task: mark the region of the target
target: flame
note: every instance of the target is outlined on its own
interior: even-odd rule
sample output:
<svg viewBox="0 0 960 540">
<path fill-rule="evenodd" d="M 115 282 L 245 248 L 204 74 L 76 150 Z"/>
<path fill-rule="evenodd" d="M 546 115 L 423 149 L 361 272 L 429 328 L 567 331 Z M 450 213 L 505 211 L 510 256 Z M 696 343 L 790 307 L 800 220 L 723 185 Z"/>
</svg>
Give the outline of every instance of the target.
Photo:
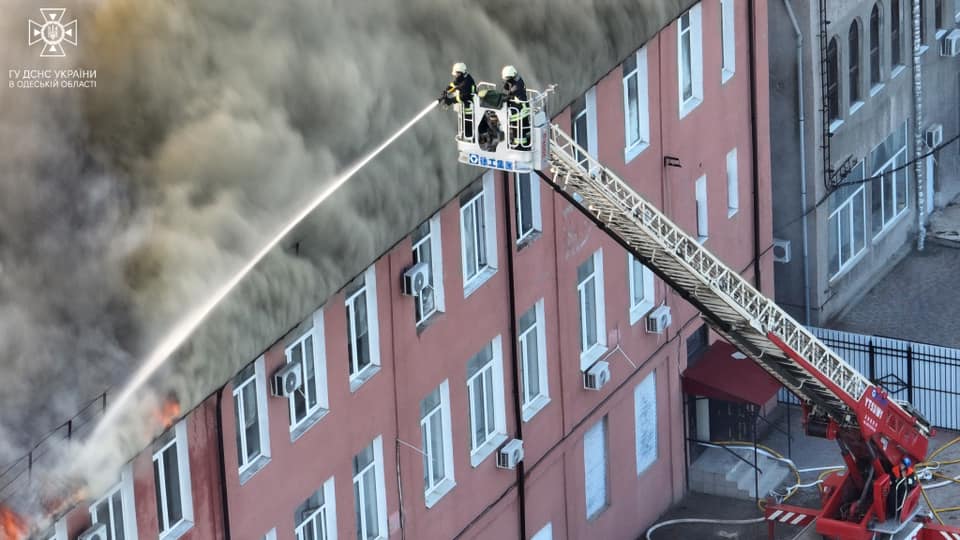
<svg viewBox="0 0 960 540">
<path fill-rule="evenodd" d="M 160 408 L 155 413 L 156 422 L 161 425 L 164 429 L 171 427 L 176 419 L 180 415 L 181 409 L 179 402 L 176 399 L 168 398 L 164 402 Z"/>
<path fill-rule="evenodd" d="M 27 537 L 28 529 L 26 520 L 7 507 L 0 505 L 0 540 L 25 540 Z"/>
</svg>

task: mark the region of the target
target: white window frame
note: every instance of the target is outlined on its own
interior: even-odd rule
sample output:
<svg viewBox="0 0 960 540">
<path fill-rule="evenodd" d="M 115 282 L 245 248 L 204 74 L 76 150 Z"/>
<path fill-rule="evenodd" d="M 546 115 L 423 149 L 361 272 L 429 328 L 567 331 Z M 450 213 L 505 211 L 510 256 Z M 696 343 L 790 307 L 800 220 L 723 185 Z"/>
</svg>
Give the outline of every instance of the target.
<svg viewBox="0 0 960 540">
<path fill-rule="evenodd" d="M 423 308 L 421 296 L 417 295 L 414 299 L 420 309 L 421 317 L 415 321 L 418 326 L 422 325 L 426 322 L 435 314 L 445 311 L 443 279 L 442 244 L 440 221 L 438 214 L 428 220 L 429 233 L 422 238 L 412 244 L 413 262 L 416 263 L 420 262 L 419 250 L 422 245 L 429 243 L 431 256 L 430 265 L 430 284 L 433 289 L 434 306 L 432 311 L 426 312 Z"/>
<path fill-rule="evenodd" d="M 334 477 L 331 477 L 326 480 L 321 488 L 323 492 L 323 504 L 312 512 L 309 516 L 305 517 L 299 525 L 296 524 L 297 516 L 294 516 L 294 532 L 296 540 L 304 540 L 305 537 L 303 533 L 305 529 L 308 525 L 313 525 L 315 534 L 319 529 L 320 532 L 326 531 L 326 535 L 314 534 L 317 540 L 335 540 L 337 536 L 335 485 Z M 275 539 L 275 530 L 273 531 Z"/>
<path fill-rule="evenodd" d="M 838 225 L 836 232 L 837 249 L 841 251 L 838 255 L 838 270 L 829 276 L 831 280 L 843 274 L 857 263 L 861 255 L 866 249 L 869 232 L 866 218 L 867 214 L 865 184 L 863 184 L 855 191 L 828 216 L 827 234 L 831 234 L 831 221 L 842 219 L 846 215 L 850 221 L 847 225 L 850 236 L 850 242 L 853 252 L 849 258 L 844 258 L 842 254 L 842 240 L 841 235 L 844 228 Z M 861 210 L 863 218 L 863 236 L 860 249 L 856 251 L 856 243 L 854 223 L 856 218 L 856 211 L 854 204 L 858 195 L 860 196 Z M 831 253 L 827 259 L 829 264 Z"/>
<path fill-rule="evenodd" d="M 232 393 L 234 401 L 236 426 L 243 426 L 246 420 L 244 402 L 246 398 L 243 392 L 248 385 L 254 385 L 257 404 L 257 429 L 259 434 L 260 444 L 260 453 L 251 458 L 247 457 L 246 431 L 239 428 L 237 435 L 240 445 L 238 459 L 238 470 L 241 486 L 267 464 L 270 460 L 269 417 L 268 419 L 265 367 L 265 361 L 263 355 L 254 362 L 254 370 L 251 376 L 235 387 Z"/>
<path fill-rule="evenodd" d="M 553 535 L 552 522 L 549 522 L 533 535 L 529 540 L 553 540 Z"/>
<path fill-rule="evenodd" d="M 379 371 L 381 363 L 380 352 L 378 306 L 375 265 L 371 265 L 363 274 L 363 285 L 351 293 L 345 298 L 346 320 L 349 330 L 348 337 L 353 334 L 354 340 L 348 340 L 348 351 L 349 371 L 353 371 L 349 374 L 350 390 L 354 392 Z M 367 324 L 367 331 L 370 361 L 367 365 L 360 368 L 356 339 L 356 313 L 354 303 L 358 296 L 365 293 L 365 297 Z"/>
<path fill-rule="evenodd" d="M 622 81 L 623 91 L 625 141 L 624 156 L 625 163 L 629 162 L 650 145 L 649 93 L 648 83 L 649 83 L 647 52 L 646 45 L 634 53 L 635 66 L 632 71 L 624 73 Z M 636 117 L 631 114 L 629 94 L 629 86 L 632 81 L 636 84 L 637 92 Z M 637 138 L 634 142 L 630 140 L 631 128 L 636 128 Z"/>
<path fill-rule="evenodd" d="M 607 351 L 606 342 L 605 296 L 603 264 L 603 253 L 601 248 L 592 254 L 594 268 L 593 273 L 577 283 L 577 288 L 579 303 L 579 325 L 581 349 L 580 354 L 580 368 L 582 372 L 587 370 Z M 595 291 L 595 305 L 596 333 L 597 341 L 583 351 L 583 346 L 587 341 L 586 314 L 586 288 L 592 280 Z"/>
<path fill-rule="evenodd" d="M 120 482 L 112 487 L 104 496 L 90 505 L 89 510 L 92 524 L 98 524 L 96 508 L 104 503 L 108 504 L 111 520 L 106 524 L 108 536 L 111 540 L 116 540 L 113 515 L 117 510 L 113 504 L 113 496 L 119 492 L 121 504 L 120 512 L 123 524 L 123 534 L 125 539 L 134 539 L 138 538 L 136 518 L 132 466 L 128 464 L 122 468 Z M 55 538 L 60 538 L 59 521 Z M 65 523 L 64 521 L 62 538 L 66 539 Z"/>
<path fill-rule="evenodd" d="M 629 310 L 629 316 L 630 324 L 633 325 L 644 318 L 644 316 L 653 308 L 655 301 L 654 276 L 653 272 L 630 253 L 627 253 L 629 299 L 630 303 Z M 636 292 L 637 270 L 639 266 L 641 274 L 639 278 L 641 281 L 643 296 L 637 301 L 635 301 Z"/>
<path fill-rule="evenodd" d="M 727 199 L 728 218 L 732 217 L 739 211 L 739 191 L 738 156 L 737 148 L 734 148 L 727 153 L 726 158 Z"/>
<path fill-rule="evenodd" d="M 159 466 L 160 472 L 156 476 L 163 480 L 165 467 L 162 456 L 164 452 L 172 446 L 176 446 L 176 452 L 179 475 L 177 488 L 180 493 L 182 516 L 180 520 L 174 523 L 168 523 L 167 508 L 167 489 L 158 485 L 154 487 L 158 498 L 157 503 L 163 515 L 158 515 L 159 539 L 164 540 L 172 540 L 182 536 L 193 527 L 194 521 L 188 442 L 186 427 L 187 420 L 183 419 L 174 426 L 171 439 L 156 451 L 152 458 L 154 468 Z"/>
<path fill-rule="evenodd" d="M 645 377 L 634 389 L 634 408 L 636 471 L 638 477 L 648 470 L 659 458 L 658 447 L 658 428 L 656 378 L 656 371 L 654 370 Z M 652 445 L 652 452 L 649 450 Z"/>
<path fill-rule="evenodd" d="M 578 129 L 576 126 L 576 120 L 585 115 L 586 121 L 586 132 L 587 142 L 586 149 L 589 156 L 596 160 L 598 159 L 598 144 L 597 111 L 597 105 L 596 86 L 593 86 L 584 93 L 584 110 L 571 119 L 571 136 L 578 145 Z M 584 166 L 589 167 L 592 173 L 596 171 L 596 165 L 591 165 L 588 159 Z"/>
<path fill-rule="evenodd" d="M 591 520 L 603 513 L 610 503 L 609 466 L 609 449 L 607 417 L 604 416 L 585 432 L 583 439 L 585 505 L 587 521 Z M 591 450 L 595 444 L 599 444 L 602 456 L 591 456 Z M 592 465 L 602 466 L 602 471 L 591 470 Z M 603 499 L 598 498 L 597 493 L 590 493 L 598 490 Z"/>
<path fill-rule="evenodd" d="M 476 372 L 468 377 L 466 381 L 467 389 L 471 466 L 476 468 L 507 439 L 504 395 L 502 339 L 498 334 L 489 345 L 491 349 L 491 359 Z M 484 419 L 489 421 L 486 415 L 492 401 L 493 415 L 492 430 L 486 432 L 483 440 L 475 440 L 475 431 L 474 427 L 478 421 L 475 405 L 474 386 L 475 380 L 481 392 L 484 411 Z M 489 373 L 490 377 L 485 376 Z"/>
<path fill-rule="evenodd" d="M 425 506 L 430 509 L 445 495 L 456 486 L 454 464 L 449 389 L 449 380 L 444 380 L 437 388 L 440 400 L 436 407 L 420 418 L 420 426 L 423 445 L 422 454 L 424 467 L 425 484 L 424 488 Z M 433 476 L 432 466 L 433 460 L 433 449 L 432 440 L 438 436 L 442 439 L 441 450 L 442 454 L 441 458 L 444 467 L 443 476 L 434 482 L 429 481 Z M 440 415 L 440 434 L 435 433 L 432 427 L 431 418 L 435 415 Z"/>
<path fill-rule="evenodd" d="M 707 178 L 705 174 L 696 180 L 695 187 L 696 211 L 696 231 L 698 240 L 702 245 L 709 237 L 709 212 L 708 201 Z"/>
<path fill-rule="evenodd" d="M 372 496 L 376 497 L 377 509 L 378 533 L 377 540 L 388 538 L 387 509 L 385 485 L 382 435 L 378 435 L 365 449 L 373 446 L 373 461 L 353 476 L 353 486 L 355 501 L 355 508 L 360 507 L 360 514 L 355 516 L 357 523 L 357 529 L 360 533 L 365 535 L 366 527 L 366 514 L 363 502 L 357 499 L 358 493 L 363 501 L 367 501 L 364 484 L 360 479 L 365 475 L 372 472 L 375 480 L 376 493 Z"/>
<path fill-rule="evenodd" d="M 263 540 L 277 540 L 277 537 L 276 528 L 273 528 L 265 534 L 263 538 Z"/>
<path fill-rule="evenodd" d="M 872 237 L 875 241 L 880 238 L 898 222 L 901 217 L 910 211 L 910 180 L 908 172 L 909 168 L 900 164 L 901 169 L 894 172 L 891 184 L 893 191 L 892 215 L 887 217 L 885 201 L 887 197 L 885 183 L 882 179 L 879 184 L 881 193 L 877 193 L 871 188 L 871 199 L 879 196 L 881 200 L 881 227 L 876 233 L 872 233 L 873 208 L 870 209 Z M 874 171 L 872 177 L 878 177 L 888 170 L 897 169 L 897 159 L 902 157 L 905 164 L 907 161 L 908 133 L 905 121 L 901 126 L 896 128 L 894 132 L 904 130 L 904 144 L 880 167 Z M 897 210 L 897 182 L 902 182 L 907 185 L 903 191 L 906 200 L 902 209 Z M 873 152 L 886 143 L 882 142 L 871 151 L 868 157 L 873 163 Z"/>
<path fill-rule="evenodd" d="M 542 216 L 540 190 L 541 186 L 537 176 L 532 173 L 514 173 L 515 183 L 515 205 L 516 211 L 517 245 L 522 245 L 531 241 L 535 238 L 538 233 L 542 232 Z M 528 183 L 530 198 L 530 217 L 531 227 L 527 230 L 523 230 L 523 223 L 525 216 L 523 209 L 521 183 Z"/>
<path fill-rule="evenodd" d="M 695 109 L 703 100 L 703 69 L 702 16 L 701 3 L 697 3 L 677 19 L 677 27 L 678 44 L 677 53 L 679 112 L 679 118 L 683 118 Z M 683 60 L 683 42 L 685 37 L 689 39 L 690 51 L 690 57 L 689 76 L 691 80 L 691 96 L 684 98 L 684 79 L 686 70 Z"/>
<path fill-rule="evenodd" d="M 496 273 L 497 265 L 497 227 L 494 176 L 492 171 L 487 171 L 482 178 L 481 191 L 460 207 L 461 257 L 464 295 L 465 299 L 484 284 L 490 277 Z M 478 203 L 481 207 L 483 224 L 483 236 L 485 260 L 475 260 L 477 271 L 473 275 L 469 275 L 468 263 L 467 242 L 473 243 L 475 239 L 468 238 L 464 220 L 476 215 L 477 211 L 475 207 Z M 479 250 L 475 248 L 474 253 L 479 254 Z"/>
<path fill-rule="evenodd" d="M 292 361 L 291 353 L 297 345 L 301 344 L 301 350 L 305 350 L 302 345 L 308 337 L 312 339 L 313 359 L 303 358 L 303 362 L 312 361 L 315 375 L 315 389 L 317 396 L 317 400 L 314 406 L 310 406 L 309 399 L 304 395 L 307 409 L 303 418 L 297 420 L 295 414 L 294 395 L 288 397 L 288 407 L 290 423 L 289 428 L 291 435 L 291 441 L 295 441 L 313 425 L 329 412 L 328 387 L 326 364 L 324 321 L 323 310 L 319 309 L 312 315 L 312 327 L 288 345 L 285 349 L 286 364 Z M 302 387 L 296 391 L 301 393 L 306 392 L 307 379 L 305 365 L 301 366 Z"/>
<path fill-rule="evenodd" d="M 734 76 L 736 69 L 736 50 L 735 9 L 734 0 L 721 0 L 721 29 L 722 51 L 721 83 L 725 83 Z"/>
<path fill-rule="evenodd" d="M 518 337 L 518 344 L 521 363 L 522 386 L 523 390 L 522 420 L 525 422 L 531 419 L 550 402 L 547 359 L 546 353 L 545 318 L 544 299 L 540 298 L 524 315 L 533 310 L 535 321 L 529 328 L 523 329 Z M 528 391 L 527 381 L 531 379 L 531 366 L 534 362 L 537 367 L 537 379 L 539 392 L 531 395 Z M 537 351 L 536 358 L 529 358 L 527 354 L 527 344 L 531 340 L 535 340 Z"/>
</svg>

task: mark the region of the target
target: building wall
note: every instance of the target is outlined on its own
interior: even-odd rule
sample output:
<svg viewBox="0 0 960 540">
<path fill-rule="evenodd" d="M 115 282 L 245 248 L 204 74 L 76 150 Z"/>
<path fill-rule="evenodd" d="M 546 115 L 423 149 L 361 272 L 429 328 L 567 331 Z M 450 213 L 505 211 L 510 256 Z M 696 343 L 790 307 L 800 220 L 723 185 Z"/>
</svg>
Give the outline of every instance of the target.
<svg viewBox="0 0 960 540">
<path fill-rule="evenodd" d="M 525 517 L 527 538 L 551 523 L 554 538 L 634 538 L 685 492 L 684 424 L 680 377 L 686 365 L 685 339 L 702 324 L 696 311 L 657 278 L 654 303 L 672 308 L 673 324 L 661 335 L 646 333 L 643 319 L 630 324 L 627 252 L 544 183 L 539 181 L 542 227 L 536 239 L 519 247 L 505 229 L 516 230 L 514 179 L 493 172 L 498 269 L 480 288 L 465 297 L 461 264 L 460 204 L 457 198 L 438 210 L 442 244 L 444 312 L 419 329 L 415 326 L 413 298 L 401 294 L 401 274 L 412 262 L 411 239 L 403 239 L 375 262 L 381 366 L 379 372 L 352 393 L 348 384 L 346 322 L 343 291 L 321 306 L 330 411 L 292 443 L 287 399 L 267 397 L 271 456 L 268 464 L 241 485 L 237 462 L 235 414 L 231 383 L 224 388 L 221 407 L 229 523 L 233 537 L 258 539 L 275 527 L 278 540 L 294 539 L 294 509 L 331 477 L 335 478 L 337 531 L 340 538 L 355 537 L 351 459 L 359 450 L 381 435 L 388 522 L 391 537 L 400 537 L 401 511 L 405 538 L 517 538 L 520 507 L 516 471 L 496 469 L 494 454 L 475 467 L 470 464 L 466 367 L 468 359 L 496 336 L 502 336 L 507 435 L 514 437 L 522 428 L 525 453 Z M 707 175 L 710 234 L 705 244 L 727 264 L 753 278 L 754 222 L 759 222 L 763 290 L 772 291 L 770 173 L 767 112 L 765 2 L 754 2 L 757 40 L 755 46 L 757 103 L 751 105 L 748 1 L 735 2 L 736 72 L 726 83 L 721 80 L 720 0 L 702 1 L 703 101 L 682 119 L 679 110 L 677 22 L 646 43 L 651 145 L 627 162 L 624 156 L 623 67 L 616 66 L 596 84 L 598 157 L 686 229 L 696 234 L 695 181 Z M 512 397 L 518 375 L 512 367 L 511 283 L 508 260 L 513 256 L 514 317 L 543 298 L 550 402 L 528 421 L 515 422 Z M 606 340 L 612 380 L 599 391 L 584 390 L 579 354 L 578 266 L 602 249 L 606 325 L 597 332 Z M 430 509 L 425 505 L 419 417 L 419 401 L 445 380 L 449 383 L 455 486 Z M 184 538 L 219 538 L 220 505 L 216 434 L 217 395 L 189 414 L 191 455 L 197 518 L 215 523 L 192 529 Z M 586 517 L 583 434 L 606 417 L 608 506 L 591 520 Z M 637 473 L 634 388 L 653 373 L 656 383 L 657 460 Z M 137 507 L 142 531 L 156 530 L 149 454 L 137 459 Z M 305 331 L 300 325 L 264 353 L 265 374 L 271 374 L 285 364 L 284 348 Z M 726 155 L 737 148 L 739 211 L 728 216 Z M 753 185 L 754 162 L 751 115 L 758 117 L 758 192 Z M 570 133 L 570 110 L 564 108 L 553 120 Z M 665 156 L 678 157 L 682 168 L 664 167 Z M 760 215 L 754 216 L 754 196 L 760 196 Z"/>
</svg>

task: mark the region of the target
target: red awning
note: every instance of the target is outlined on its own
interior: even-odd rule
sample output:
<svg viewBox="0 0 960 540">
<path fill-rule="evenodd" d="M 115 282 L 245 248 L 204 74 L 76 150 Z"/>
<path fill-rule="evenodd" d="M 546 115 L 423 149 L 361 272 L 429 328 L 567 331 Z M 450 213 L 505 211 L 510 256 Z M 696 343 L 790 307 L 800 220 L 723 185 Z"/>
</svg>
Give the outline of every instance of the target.
<svg viewBox="0 0 960 540">
<path fill-rule="evenodd" d="M 780 388 L 780 383 L 748 357 L 739 352 L 735 347 L 724 341 L 716 341 L 703 352 L 699 360 L 691 367 L 685 370 L 682 377 L 683 391 L 689 394 L 732 402 L 751 403 L 761 406 L 767 403 Z"/>
</svg>

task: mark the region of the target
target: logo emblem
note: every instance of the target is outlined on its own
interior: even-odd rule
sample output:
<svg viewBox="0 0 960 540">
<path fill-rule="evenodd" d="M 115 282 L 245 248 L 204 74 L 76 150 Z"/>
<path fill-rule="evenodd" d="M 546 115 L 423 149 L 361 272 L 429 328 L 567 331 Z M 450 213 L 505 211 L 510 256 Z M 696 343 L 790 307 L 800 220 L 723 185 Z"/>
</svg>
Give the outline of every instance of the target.
<svg viewBox="0 0 960 540">
<path fill-rule="evenodd" d="M 77 46 L 77 19 L 73 20 L 64 24 L 63 20 L 66 8 L 40 8 L 42 21 L 38 22 L 32 19 L 28 19 L 28 45 L 32 46 L 42 42 L 43 46 L 40 57 L 66 57 L 65 51 L 62 42 Z"/>
</svg>

